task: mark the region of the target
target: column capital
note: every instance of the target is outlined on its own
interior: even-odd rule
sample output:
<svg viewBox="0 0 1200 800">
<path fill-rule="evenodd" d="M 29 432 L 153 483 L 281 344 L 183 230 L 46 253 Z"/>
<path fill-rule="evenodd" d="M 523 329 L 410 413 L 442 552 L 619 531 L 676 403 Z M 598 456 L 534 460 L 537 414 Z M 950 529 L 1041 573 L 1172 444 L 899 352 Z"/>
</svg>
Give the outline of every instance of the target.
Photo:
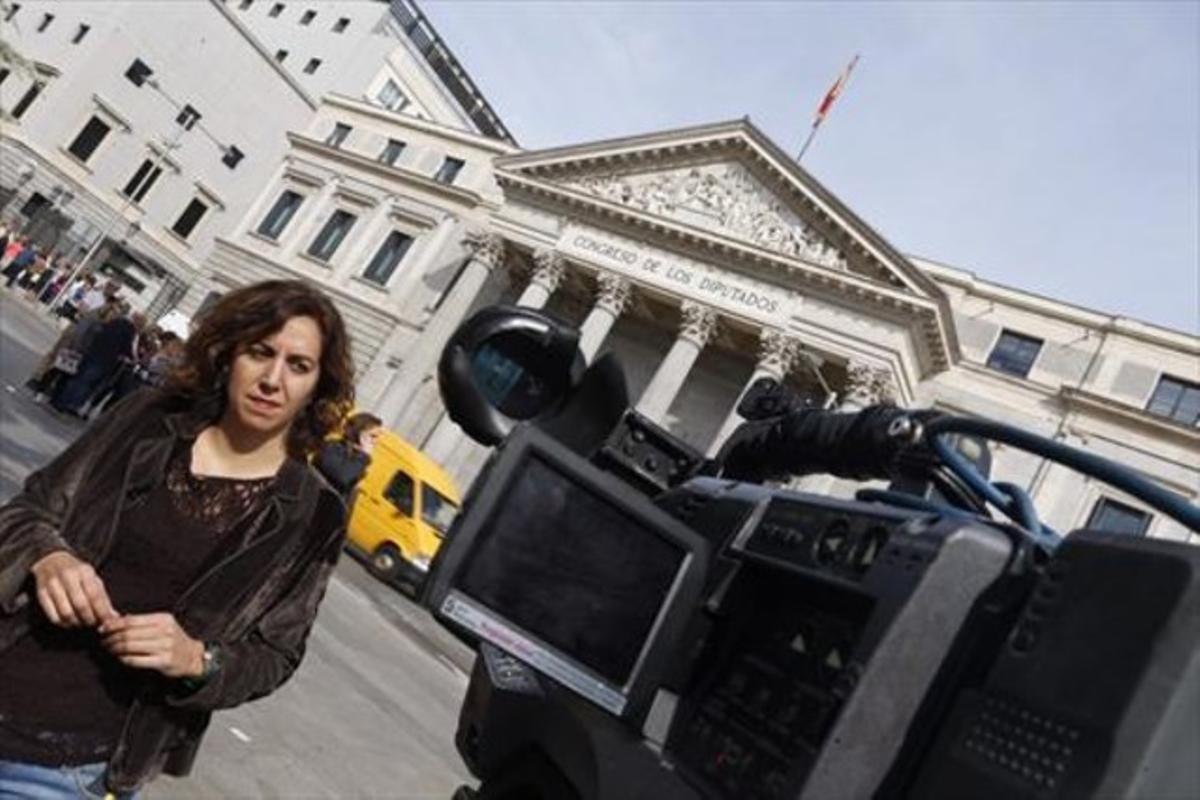
<svg viewBox="0 0 1200 800">
<path fill-rule="evenodd" d="M 679 337 L 692 343 L 701 348 L 707 344 L 715 332 L 717 324 L 717 314 L 713 309 L 705 305 L 691 301 L 684 301 L 681 305 L 681 312 L 682 316 Z"/>
<path fill-rule="evenodd" d="M 566 260 L 561 254 L 553 250 L 545 249 L 537 249 L 533 255 L 533 262 L 534 266 L 530 280 L 531 283 L 541 284 L 551 295 L 558 289 L 566 273 Z"/>
<path fill-rule="evenodd" d="M 505 239 L 501 236 L 484 228 L 471 228 L 464 235 L 462 242 L 470 253 L 472 259 L 481 263 L 490 270 L 495 270 L 504 264 L 505 256 Z"/>
<path fill-rule="evenodd" d="M 802 352 L 802 346 L 800 340 L 777 329 L 765 328 L 760 331 L 758 355 L 756 370 L 770 373 L 780 378 L 788 374 L 794 367 Z"/>
<path fill-rule="evenodd" d="M 617 274 L 608 272 L 601 272 L 597 275 L 598 293 L 596 307 L 611 314 L 615 317 L 619 317 L 626 309 L 632 297 L 632 287 L 629 280 Z"/>
<path fill-rule="evenodd" d="M 896 394 L 890 373 L 887 369 L 852 360 L 848 366 L 846 384 L 842 397 L 843 401 L 865 407 L 882 402 L 894 400 Z"/>
</svg>

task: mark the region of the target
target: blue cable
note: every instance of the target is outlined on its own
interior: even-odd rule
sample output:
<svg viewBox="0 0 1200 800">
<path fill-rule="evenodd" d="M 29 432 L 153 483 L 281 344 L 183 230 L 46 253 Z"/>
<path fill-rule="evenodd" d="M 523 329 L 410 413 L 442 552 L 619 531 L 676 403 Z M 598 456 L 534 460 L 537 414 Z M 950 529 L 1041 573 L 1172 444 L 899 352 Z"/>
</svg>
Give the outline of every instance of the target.
<svg viewBox="0 0 1200 800">
<path fill-rule="evenodd" d="M 1153 483 L 1134 471 L 1102 458 L 998 422 L 967 417 L 942 417 L 928 422 L 925 430 L 927 439 L 940 459 L 965 482 L 989 502 L 1019 524 L 1027 513 L 1023 506 L 1029 499 L 1021 489 L 1012 496 L 983 478 L 974 467 L 942 437 L 947 434 L 956 433 L 974 434 L 990 440 L 1005 443 L 1064 465 L 1119 489 L 1175 519 L 1194 532 L 1200 533 L 1200 509 L 1180 496 Z"/>
</svg>

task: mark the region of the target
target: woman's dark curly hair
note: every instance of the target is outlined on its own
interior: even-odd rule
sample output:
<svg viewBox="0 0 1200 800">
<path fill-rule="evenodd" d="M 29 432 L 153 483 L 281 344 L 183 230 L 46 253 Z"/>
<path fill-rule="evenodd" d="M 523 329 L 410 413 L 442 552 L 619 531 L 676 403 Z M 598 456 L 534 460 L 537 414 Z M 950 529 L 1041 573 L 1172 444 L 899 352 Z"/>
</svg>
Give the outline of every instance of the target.
<svg viewBox="0 0 1200 800">
<path fill-rule="evenodd" d="M 181 362 L 168 379 L 164 392 L 183 401 L 197 413 L 215 422 L 224 412 L 228 379 L 233 359 L 241 350 L 279 331 L 290 318 L 301 316 L 311 317 L 317 324 L 322 335 L 318 380 L 309 403 L 292 422 L 287 439 L 287 451 L 294 458 L 306 458 L 317 450 L 325 438 L 338 427 L 347 410 L 353 406 L 353 368 L 348 335 L 341 315 L 331 300 L 316 287 L 306 282 L 277 280 L 263 282 L 240 288 L 224 295 L 198 318 L 196 328 L 187 340 Z"/>
</svg>

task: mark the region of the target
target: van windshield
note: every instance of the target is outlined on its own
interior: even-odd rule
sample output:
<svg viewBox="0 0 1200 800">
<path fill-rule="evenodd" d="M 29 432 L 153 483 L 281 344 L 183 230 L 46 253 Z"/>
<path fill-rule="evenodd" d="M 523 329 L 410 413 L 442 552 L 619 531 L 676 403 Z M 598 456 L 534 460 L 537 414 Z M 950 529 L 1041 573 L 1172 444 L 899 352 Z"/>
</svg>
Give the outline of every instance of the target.
<svg viewBox="0 0 1200 800">
<path fill-rule="evenodd" d="M 429 486 L 422 484 L 422 519 L 443 535 L 448 529 L 458 512 L 458 507 L 450 500 Z"/>
</svg>

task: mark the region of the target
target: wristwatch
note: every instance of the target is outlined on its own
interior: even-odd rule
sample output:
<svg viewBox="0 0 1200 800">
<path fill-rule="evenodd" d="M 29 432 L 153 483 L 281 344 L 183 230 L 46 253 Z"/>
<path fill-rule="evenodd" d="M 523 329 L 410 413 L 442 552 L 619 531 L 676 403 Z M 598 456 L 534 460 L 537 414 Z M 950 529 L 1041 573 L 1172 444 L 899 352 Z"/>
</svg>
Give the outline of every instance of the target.
<svg viewBox="0 0 1200 800">
<path fill-rule="evenodd" d="M 203 666 L 203 670 L 199 680 L 201 684 L 205 683 L 209 680 L 220 670 L 222 663 L 222 652 L 220 646 L 214 642 L 205 642 L 202 658 Z"/>
<path fill-rule="evenodd" d="M 202 655 L 202 673 L 197 677 L 188 677 L 181 679 L 184 686 L 193 691 L 198 689 L 204 685 L 220 670 L 222 662 L 222 652 L 219 644 L 212 642 L 204 642 L 204 647 Z"/>
</svg>

